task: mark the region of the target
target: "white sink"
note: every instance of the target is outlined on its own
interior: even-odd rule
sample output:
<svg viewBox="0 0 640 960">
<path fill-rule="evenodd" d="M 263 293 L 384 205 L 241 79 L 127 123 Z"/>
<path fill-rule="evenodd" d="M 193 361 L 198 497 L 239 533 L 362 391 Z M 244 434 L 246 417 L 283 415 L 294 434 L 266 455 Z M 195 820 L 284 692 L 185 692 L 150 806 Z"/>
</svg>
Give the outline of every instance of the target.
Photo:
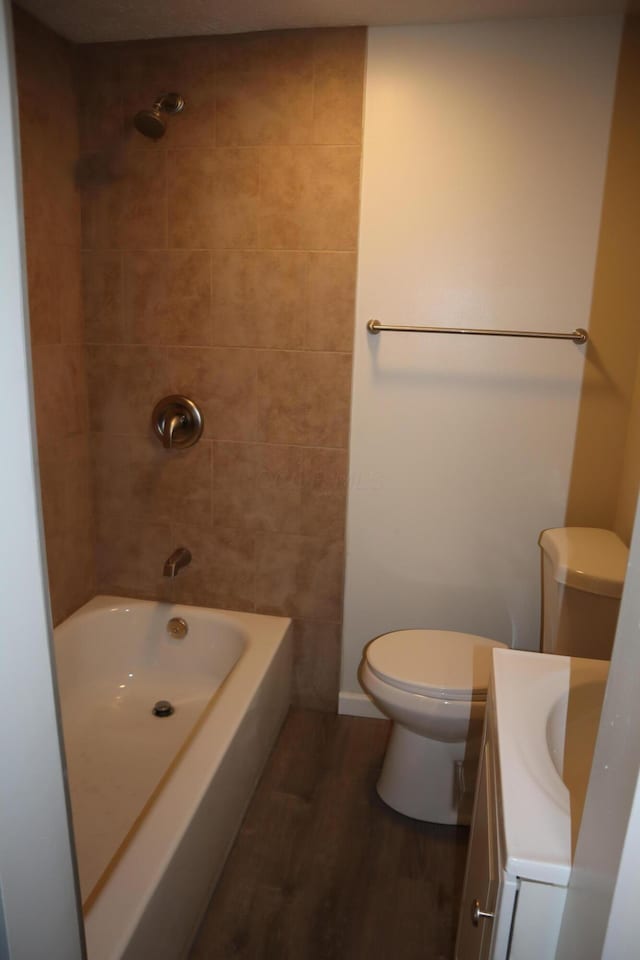
<svg viewBox="0 0 640 960">
<path fill-rule="evenodd" d="M 548 715 L 546 731 L 548 750 L 557 772 L 563 781 L 569 793 L 571 825 L 571 850 L 573 856 L 580 824 L 599 724 L 609 664 L 601 661 L 581 660 L 573 659 L 571 663 L 571 687 L 556 700 Z"/>
<path fill-rule="evenodd" d="M 496 650 L 494 654 L 494 682 L 499 768 L 502 792 L 507 868 L 515 874 L 533 880 L 564 885 L 568 882 L 591 764 L 608 670 L 608 662 L 513 651 Z"/>
</svg>

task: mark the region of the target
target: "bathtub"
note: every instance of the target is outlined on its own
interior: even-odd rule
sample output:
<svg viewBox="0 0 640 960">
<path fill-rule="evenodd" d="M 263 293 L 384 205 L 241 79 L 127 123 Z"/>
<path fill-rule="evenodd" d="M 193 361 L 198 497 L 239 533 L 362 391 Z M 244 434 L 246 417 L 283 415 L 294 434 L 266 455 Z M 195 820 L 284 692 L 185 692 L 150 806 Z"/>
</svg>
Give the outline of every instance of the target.
<svg viewBox="0 0 640 960">
<path fill-rule="evenodd" d="M 72 814 L 89 960 L 178 960 L 186 956 L 256 784 L 289 706 L 292 658 L 290 621 L 281 618 L 114 597 L 95 597 L 54 630 L 54 644 Z M 172 617 L 185 620 L 189 631 L 182 639 L 170 635 L 166 626 Z M 173 712 L 167 715 L 153 713 L 156 701 L 169 701 Z"/>
</svg>

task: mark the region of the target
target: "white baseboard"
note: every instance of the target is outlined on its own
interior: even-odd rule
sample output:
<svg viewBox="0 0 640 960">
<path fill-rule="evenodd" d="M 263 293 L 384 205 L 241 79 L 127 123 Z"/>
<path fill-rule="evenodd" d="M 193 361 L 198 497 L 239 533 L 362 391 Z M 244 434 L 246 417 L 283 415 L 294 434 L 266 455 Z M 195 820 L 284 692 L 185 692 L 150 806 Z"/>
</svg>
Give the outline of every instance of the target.
<svg viewBox="0 0 640 960">
<path fill-rule="evenodd" d="M 339 696 L 338 713 L 342 715 L 347 715 L 383 719 L 387 719 L 377 708 L 366 694 L 347 691 L 340 691 Z"/>
</svg>

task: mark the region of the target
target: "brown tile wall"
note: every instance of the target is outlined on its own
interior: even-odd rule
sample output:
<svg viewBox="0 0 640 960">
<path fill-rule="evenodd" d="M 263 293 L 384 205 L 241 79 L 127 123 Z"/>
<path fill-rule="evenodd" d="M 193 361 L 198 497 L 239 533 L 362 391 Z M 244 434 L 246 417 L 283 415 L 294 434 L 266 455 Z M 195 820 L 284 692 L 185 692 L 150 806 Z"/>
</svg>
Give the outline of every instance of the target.
<svg viewBox="0 0 640 960">
<path fill-rule="evenodd" d="M 74 52 L 70 45 L 18 9 L 13 9 L 18 87 L 30 325 L 40 474 L 53 622 L 58 623 L 95 593 L 93 537 L 82 294 L 80 198 L 74 181 L 78 150 L 78 112 L 73 79 Z"/>
<path fill-rule="evenodd" d="M 291 616 L 296 621 L 296 702 L 329 710 L 336 705 L 344 562 L 344 532 L 365 37 L 363 29 L 288 32 L 81 47 L 78 85 L 82 98 L 83 267 L 94 488 L 97 516 L 98 590 Z M 157 399 L 170 392 L 190 395 L 202 406 L 205 418 L 204 440 L 188 451 L 166 452 L 150 432 L 150 414 Z M 132 116 L 166 90 L 178 90 L 187 100 L 184 114 L 170 118 L 166 136 L 159 143 L 146 140 L 132 129 Z M 161 577 L 163 559 L 179 544 L 191 548 L 194 562 L 172 583 Z"/>
</svg>

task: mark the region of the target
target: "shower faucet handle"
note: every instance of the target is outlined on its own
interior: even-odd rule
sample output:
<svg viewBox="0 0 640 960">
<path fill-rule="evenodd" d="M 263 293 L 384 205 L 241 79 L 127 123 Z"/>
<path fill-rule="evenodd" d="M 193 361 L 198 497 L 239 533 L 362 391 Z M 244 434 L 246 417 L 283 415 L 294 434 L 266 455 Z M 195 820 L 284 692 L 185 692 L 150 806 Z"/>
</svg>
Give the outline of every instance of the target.
<svg viewBox="0 0 640 960">
<path fill-rule="evenodd" d="M 156 434 L 166 449 L 181 449 L 189 447 L 196 443 L 202 434 L 204 420 L 200 409 L 194 401 L 184 396 L 178 395 L 172 395 L 163 398 L 155 405 L 152 415 L 152 423 Z"/>
<path fill-rule="evenodd" d="M 174 446 L 173 445 L 175 431 L 178 427 L 187 425 L 187 420 L 186 415 L 177 413 L 171 416 L 169 420 L 165 417 L 162 439 L 164 447 L 170 449 Z"/>
</svg>

